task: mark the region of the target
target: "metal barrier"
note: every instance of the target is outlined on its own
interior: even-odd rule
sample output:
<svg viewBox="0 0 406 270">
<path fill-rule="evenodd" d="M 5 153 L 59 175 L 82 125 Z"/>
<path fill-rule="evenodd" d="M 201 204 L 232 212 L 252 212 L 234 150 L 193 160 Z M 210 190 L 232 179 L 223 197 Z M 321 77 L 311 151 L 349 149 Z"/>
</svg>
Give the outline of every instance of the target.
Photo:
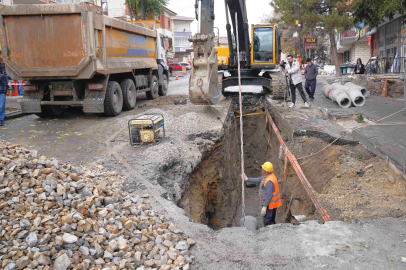
<svg viewBox="0 0 406 270">
<path fill-rule="evenodd" d="M 405 71 L 406 67 L 406 57 L 376 57 L 378 58 L 373 58 L 369 60 L 365 66 L 365 73 L 370 75 L 377 74 L 397 74 L 402 73 Z"/>
</svg>

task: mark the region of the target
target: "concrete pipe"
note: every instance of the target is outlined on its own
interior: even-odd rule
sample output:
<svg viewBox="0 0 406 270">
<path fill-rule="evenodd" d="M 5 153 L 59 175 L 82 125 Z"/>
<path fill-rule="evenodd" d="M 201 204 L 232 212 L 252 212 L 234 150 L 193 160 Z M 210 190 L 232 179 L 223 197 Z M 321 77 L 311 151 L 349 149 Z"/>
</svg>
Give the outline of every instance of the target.
<svg viewBox="0 0 406 270">
<path fill-rule="evenodd" d="M 238 226 L 241 227 L 245 227 L 250 230 L 257 230 L 257 219 L 255 217 L 251 216 L 245 216 L 245 220 L 244 221 L 244 217 L 239 220 Z"/>
<path fill-rule="evenodd" d="M 360 90 L 358 89 L 351 88 L 351 89 L 338 83 L 334 83 L 332 86 L 337 89 L 339 89 L 346 92 L 348 96 L 349 96 L 351 101 L 354 106 L 361 106 L 365 105 L 365 99 Z"/>
<path fill-rule="evenodd" d="M 337 102 L 338 105 L 343 108 L 349 108 L 351 105 L 351 101 L 349 97 L 346 92 L 341 89 L 338 89 L 328 84 L 323 87 L 323 93 L 325 96 L 333 101 Z"/>
<path fill-rule="evenodd" d="M 370 95 L 370 93 L 366 88 L 355 84 L 351 82 L 347 82 L 344 86 L 348 88 L 349 89 L 355 89 L 361 91 L 361 93 L 364 97 L 364 98 Z"/>
</svg>

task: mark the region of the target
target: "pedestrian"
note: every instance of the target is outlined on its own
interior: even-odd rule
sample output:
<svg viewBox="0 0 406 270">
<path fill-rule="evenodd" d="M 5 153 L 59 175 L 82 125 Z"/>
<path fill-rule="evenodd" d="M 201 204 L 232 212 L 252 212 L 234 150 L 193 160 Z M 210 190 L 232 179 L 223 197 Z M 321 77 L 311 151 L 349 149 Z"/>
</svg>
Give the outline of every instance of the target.
<svg viewBox="0 0 406 270">
<path fill-rule="evenodd" d="M 171 64 L 170 63 L 169 68 L 170 76 L 172 76 L 172 73 L 173 69 Z"/>
<path fill-rule="evenodd" d="M 305 85 L 305 89 L 311 101 L 315 100 L 314 99 L 314 95 L 316 87 L 316 78 L 318 74 L 318 69 L 317 65 L 313 64 L 310 58 L 307 58 L 307 65 L 305 69 L 305 78 L 306 80 Z"/>
<path fill-rule="evenodd" d="M 265 162 L 262 166 L 262 170 L 263 176 L 258 178 L 248 178 L 244 173 L 243 177 L 245 181 L 256 183 L 260 183 L 259 192 L 259 197 L 262 207 L 261 211 L 261 215 L 263 218 L 264 227 L 266 226 L 275 224 L 276 211 L 282 204 L 277 178 L 273 172 L 273 165 L 269 162 Z"/>
<path fill-rule="evenodd" d="M 0 126 L 3 126 L 4 124 L 6 105 L 6 95 L 8 88 L 8 77 L 4 70 L 4 74 L 2 73 L 0 73 Z"/>
<path fill-rule="evenodd" d="M 363 63 L 362 65 L 362 61 L 361 58 L 358 58 L 357 61 L 357 63 L 354 70 L 356 74 L 364 74 L 365 72 L 365 67 Z"/>
<path fill-rule="evenodd" d="M 296 97 L 296 89 L 298 90 L 304 102 L 305 107 L 309 107 L 303 88 L 302 81 L 302 76 L 300 67 L 300 63 L 297 60 L 293 59 L 293 55 L 288 55 L 287 58 L 288 62 L 285 67 L 284 73 L 290 78 L 290 87 L 292 99 L 292 102 L 289 107 L 291 108 L 295 107 Z"/>
</svg>

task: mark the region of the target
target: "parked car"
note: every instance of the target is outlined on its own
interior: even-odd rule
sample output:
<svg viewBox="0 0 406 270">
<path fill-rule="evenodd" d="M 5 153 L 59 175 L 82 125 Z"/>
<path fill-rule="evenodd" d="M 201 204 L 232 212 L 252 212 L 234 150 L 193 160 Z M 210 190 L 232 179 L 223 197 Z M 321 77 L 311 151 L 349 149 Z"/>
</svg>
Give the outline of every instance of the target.
<svg viewBox="0 0 406 270">
<path fill-rule="evenodd" d="M 170 62 L 169 67 L 170 74 L 172 77 L 173 71 L 178 72 L 178 71 L 182 71 L 182 65 L 181 65 L 178 63 L 171 63 Z"/>
<path fill-rule="evenodd" d="M 191 65 L 188 63 L 184 62 L 180 62 L 180 63 L 182 66 L 186 66 L 187 71 L 188 70 L 191 70 Z"/>
</svg>

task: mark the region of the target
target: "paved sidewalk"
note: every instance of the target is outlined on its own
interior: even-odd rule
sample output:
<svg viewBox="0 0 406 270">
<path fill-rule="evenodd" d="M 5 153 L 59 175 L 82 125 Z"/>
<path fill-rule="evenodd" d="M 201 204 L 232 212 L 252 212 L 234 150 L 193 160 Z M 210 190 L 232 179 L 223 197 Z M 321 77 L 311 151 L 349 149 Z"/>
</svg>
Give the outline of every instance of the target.
<svg viewBox="0 0 406 270">
<path fill-rule="evenodd" d="M 377 124 L 364 127 L 353 131 L 352 134 L 372 152 L 383 159 L 387 161 L 406 176 L 406 103 L 402 100 L 372 96 L 366 97 L 366 104 L 361 107 L 351 107 L 347 109 L 340 108 L 336 103 L 330 100 L 323 95 L 322 89 L 325 82 L 324 78 L 319 76 L 316 90 L 315 99 L 310 105 L 317 107 L 326 114 L 331 119 L 349 118 L 361 114 L 365 118 Z M 388 118 L 381 120 L 386 117 Z"/>
</svg>

